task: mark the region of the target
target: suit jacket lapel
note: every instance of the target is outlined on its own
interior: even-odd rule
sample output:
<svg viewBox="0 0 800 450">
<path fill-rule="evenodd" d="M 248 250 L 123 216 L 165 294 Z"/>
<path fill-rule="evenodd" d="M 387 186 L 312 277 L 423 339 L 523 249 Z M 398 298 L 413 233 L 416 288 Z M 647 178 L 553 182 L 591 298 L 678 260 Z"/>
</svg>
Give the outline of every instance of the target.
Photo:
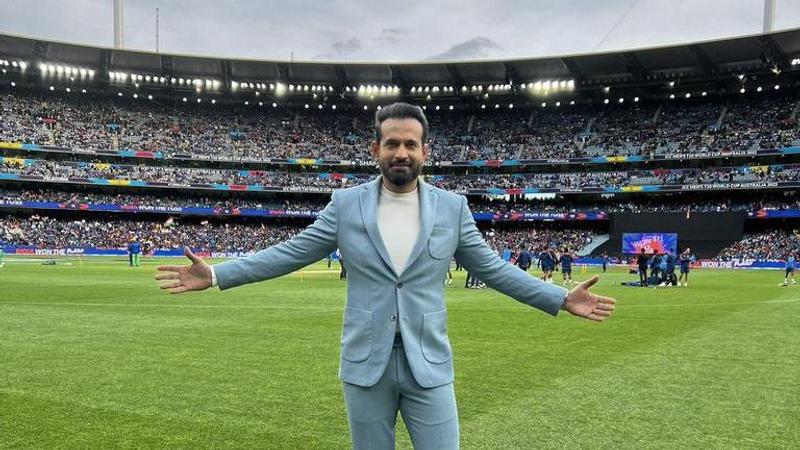
<svg viewBox="0 0 800 450">
<path fill-rule="evenodd" d="M 397 277 L 398 275 L 395 271 L 379 231 L 377 221 L 377 212 L 381 183 L 381 177 L 376 178 L 378 179 L 364 185 L 364 188 L 360 194 L 359 198 L 363 222 L 370 240 L 378 254 L 392 273 Z"/>
<path fill-rule="evenodd" d="M 431 186 L 419 179 L 418 188 L 420 204 L 420 231 L 405 267 L 402 271 L 401 275 L 407 271 L 418 258 L 425 247 L 431 235 L 436 215 L 436 210 L 438 197 Z"/>
</svg>

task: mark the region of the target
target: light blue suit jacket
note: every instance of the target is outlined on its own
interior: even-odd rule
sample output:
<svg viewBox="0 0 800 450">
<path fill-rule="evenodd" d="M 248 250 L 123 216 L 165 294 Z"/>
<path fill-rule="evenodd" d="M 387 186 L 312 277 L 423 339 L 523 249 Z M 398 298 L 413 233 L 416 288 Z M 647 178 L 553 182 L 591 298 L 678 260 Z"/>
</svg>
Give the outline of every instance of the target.
<svg viewBox="0 0 800 450">
<path fill-rule="evenodd" d="M 392 236 L 380 237 L 377 221 L 377 213 L 381 182 L 380 176 L 372 182 L 334 192 L 331 200 L 315 222 L 294 238 L 242 259 L 228 261 L 213 267 L 221 290 L 282 276 L 319 260 L 339 247 L 348 272 L 346 305 L 344 313 L 339 375 L 343 382 L 368 387 L 378 382 L 385 370 L 392 348 L 398 319 L 408 362 L 417 382 L 426 389 L 453 382 L 452 356 L 447 331 L 447 312 L 445 307 L 443 282 L 452 257 L 456 257 L 467 270 L 489 286 L 524 303 L 553 315 L 557 314 L 567 293 L 564 289 L 542 281 L 502 260 L 487 245 L 476 227 L 465 197 L 428 185 L 420 180 L 419 187 L 421 229 L 406 266 L 400 273 L 396 273 L 383 242 Z"/>
</svg>

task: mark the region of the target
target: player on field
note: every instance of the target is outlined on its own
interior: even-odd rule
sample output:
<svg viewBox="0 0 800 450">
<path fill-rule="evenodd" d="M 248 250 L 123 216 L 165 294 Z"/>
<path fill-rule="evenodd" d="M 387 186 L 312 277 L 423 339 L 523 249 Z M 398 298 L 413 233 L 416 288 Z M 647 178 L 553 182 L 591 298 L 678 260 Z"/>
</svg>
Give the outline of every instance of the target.
<svg viewBox="0 0 800 450">
<path fill-rule="evenodd" d="M 779 285 L 784 286 L 788 286 L 789 282 L 789 279 L 791 279 L 791 284 L 796 284 L 794 277 L 795 268 L 796 262 L 795 256 L 790 253 L 786 256 L 785 265 L 785 277 L 784 281 Z"/>
<path fill-rule="evenodd" d="M 680 275 L 678 281 L 678 286 L 682 285 L 681 284 L 681 280 L 683 280 L 683 285 L 684 287 L 688 286 L 688 278 L 690 270 L 690 264 L 695 260 L 695 256 L 691 252 L 690 248 L 687 247 L 681 254 L 679 259 L 680 267 Z"/>
<path fill-rule="evenodd" d="M 558 261 L 561 265 L 562 273 L 563 284 L 572 284 L 573 282 L 571 274 L 572 274 L 572 265 L 574 261 L 574 256 L 571 251 L 566 247 L 563 252 Z"/>
<path fill-rule="evenodd" d="M 141 245 L 136 237 L 132 237 L 130 241 L 127 248 L 129 255 L 129 266 L 131 267 L 140 265 Z"/>
</svg>

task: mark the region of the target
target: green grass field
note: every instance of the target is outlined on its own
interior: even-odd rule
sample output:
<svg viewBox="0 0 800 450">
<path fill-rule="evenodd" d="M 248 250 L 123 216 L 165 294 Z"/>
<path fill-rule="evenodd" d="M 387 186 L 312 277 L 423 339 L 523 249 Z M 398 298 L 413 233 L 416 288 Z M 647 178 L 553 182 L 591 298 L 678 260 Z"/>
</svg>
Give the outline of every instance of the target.
<svg viewBox="0 0 800 450">
<path fill-rule="evenodd" d="M 217 289 L 174 297 L 161 292 L 153 281 L 155 260 L 133 269 L 120 259 L 97 259 L 53 266 L 9 260 L 0 274 L 0 447 L 73 448 L 141 447 L 150 448 L 347 448 L 350 444 L 337 367 L 344 288 L 337 271 L 329 271 L 321 264 L 280 279 L 220 293 Z M 694 271 L 689 288 L 649 289 L 619 287 L 619 281 L 635 278 L 618 269 L 602 277 L 595 291 L 618 298 L 617 314 L 602 325 L 563 315 L 554 319 L 492 291 L 463 290 L 463 272 L 447 290 L 450 336 L 455 358 L 457 395 L 463 448 L 800 448 L 800 286 L 778 287 L 783 274 L 777 271 Z M 399 419 L 398 448 L 412 447 Z"/>
</svg>

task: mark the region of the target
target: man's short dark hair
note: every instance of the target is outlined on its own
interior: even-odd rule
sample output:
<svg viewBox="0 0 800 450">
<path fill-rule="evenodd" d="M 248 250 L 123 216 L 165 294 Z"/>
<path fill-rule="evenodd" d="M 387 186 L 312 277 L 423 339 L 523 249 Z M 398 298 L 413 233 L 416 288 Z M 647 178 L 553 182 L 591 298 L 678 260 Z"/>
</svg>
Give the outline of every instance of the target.
<svg viewBox="0 0 800 450">
<path fill-rule="evenodd" d="M 427 142 L 428 128 L 428 122 L 424 113 L 420 107 L 406 103 L 400 102 L 396 102 L 378 110 L 375 115 L 375 138 L 377 142 L 381 142 L 381 126 L 384 121 L 388 119 L 414 119 L 421 123 L 423 129 L 422 138 L 422 143 Z"/>
</svg>

